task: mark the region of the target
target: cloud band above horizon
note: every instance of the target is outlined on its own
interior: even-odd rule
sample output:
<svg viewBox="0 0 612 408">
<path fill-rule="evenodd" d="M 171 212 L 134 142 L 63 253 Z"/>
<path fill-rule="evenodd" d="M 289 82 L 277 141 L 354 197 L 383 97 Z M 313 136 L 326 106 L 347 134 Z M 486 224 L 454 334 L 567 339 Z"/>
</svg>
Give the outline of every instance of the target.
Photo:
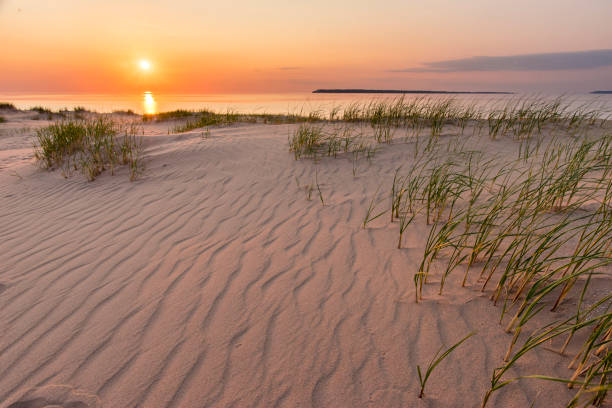
<svg viewBox="0 0 612 408">
<path fill-rule="evenodd" d="M 595 50 L 570 52 L 530 54 L 506 56 L 477 56 L 466 58 L 423 63 L 421 67 L 391 70 L 389 72 L 405 72 L 409 73 L 432 72 L 448 73 L 453 72 L 486 71 L 550 71 L 591 69 L 612 66 L 612 49 Z"/>
</svg>

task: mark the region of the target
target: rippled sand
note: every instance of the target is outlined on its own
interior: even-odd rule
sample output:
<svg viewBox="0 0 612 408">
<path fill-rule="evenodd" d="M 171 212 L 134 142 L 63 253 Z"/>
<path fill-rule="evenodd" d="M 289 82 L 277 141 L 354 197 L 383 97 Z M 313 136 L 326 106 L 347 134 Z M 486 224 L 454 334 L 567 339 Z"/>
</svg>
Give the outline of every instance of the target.
<svg viewBox="0 0 612 408">
<path fill-rule="evenodd" d="M 494 368 L 500 365 L 510 339 L 498 322 L 500 312 L 478 288 L 448 282 L 444 296 L 437 296 L 437 285 L 426 288 L 425 301 L 417 305 L 413 299 L 413 275 L 419 264 L 428 229 L 423 221 L 410 226 L 404 240 L 405 249 L 397 250 L 397 226 L 381 218 L 362 229 L 364 214 L 378 185 L 390 186 L 395 168 L 414 156 L 411 144 L 383 145 L 372 162 L 360 161 L 356 178 L 349 158 L 296 161 L 288 151 L 287 135 L 295 125 L 242 125 L 212 130 L 205 140 L 200 131 L 170 135 L 166 124 L 145 124 L 146 173 L 140 180 L 130 183 L 125 169 L 112 176 L 105 174 L 92 183 L 77 175 L 65 180 L 60 173 L 37 169 L 31 155 L 32 128 L 19 134 L 7 131 L 45 124 L 16 117 L 0 128 L 0 263 L 0 407 L 156 407 L 444 407 L 479 406 Z M 521 381 L 495 393 L 490 407 L 562 406 L 572 394 L 561 384 L 538 381 Z M 425 399 L 418 399 L 417 364 L 425 365 L 441 345 L 450 345 L 472 330 L 479 331 L 439 366 L 428 384 Z M 518 364 L 512 375 L 564 373 L 568 360 L 543 348 Z M 492 141 L 474 136 L 467 143 L 496 152 L 517 149 L 512 141 Z M 308 201 L 303 186 L 314 182 L 316 170 L 326 206 L 321 205 L 316 191 Z"/>
</svg>

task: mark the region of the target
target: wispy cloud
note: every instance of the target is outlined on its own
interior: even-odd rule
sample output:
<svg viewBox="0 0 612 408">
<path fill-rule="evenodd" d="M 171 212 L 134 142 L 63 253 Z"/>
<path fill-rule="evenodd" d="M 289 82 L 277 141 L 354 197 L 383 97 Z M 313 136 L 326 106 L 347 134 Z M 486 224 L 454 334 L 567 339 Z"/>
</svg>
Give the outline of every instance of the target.
<svg viewBox="0 0 612 408">
<path fill-rule="evenodd" d="M 282 66 L 284 67 L 279 67 L 280 70 L 286 70 L 284 71 L 291 70 L 298 70 L 302 68 L 303 67 L 295 66 Z"/>
<path fill-rule="evenodd" d="M 589 69 L 612 66 L 612 49 L 597 50 L 570 52 L 550 53 L 530 54 L 507 56 L 478 56 L 461 59 L 439 61 L 424 63 L 419 67 L 390 70 L 390 72 L 456 72 L 479 71 L 548 71 Z"/>
</svg>

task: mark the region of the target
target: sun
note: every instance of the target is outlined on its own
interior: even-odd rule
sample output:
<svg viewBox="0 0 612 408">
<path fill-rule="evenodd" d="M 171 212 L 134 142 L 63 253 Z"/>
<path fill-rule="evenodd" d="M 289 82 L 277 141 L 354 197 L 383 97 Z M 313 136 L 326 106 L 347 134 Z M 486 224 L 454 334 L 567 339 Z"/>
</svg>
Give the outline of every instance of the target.
<svg viewBox="0 0 612 408">
<path fill-rule="evenodd" d="M 151 64 L 148 60 L 144 60 L 144 59 L 139 61 L 139 67 L 144 71 L 149 71 L 151 68 Z"/>
</svg>

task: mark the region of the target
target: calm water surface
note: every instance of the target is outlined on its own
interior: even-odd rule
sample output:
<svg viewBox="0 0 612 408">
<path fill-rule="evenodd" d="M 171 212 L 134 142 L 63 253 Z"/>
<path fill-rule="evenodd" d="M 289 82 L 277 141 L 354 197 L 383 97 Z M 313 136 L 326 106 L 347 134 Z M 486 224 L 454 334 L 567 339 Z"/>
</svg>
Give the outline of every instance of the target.
<svg viewBox="0 0 612 408">
<path fill-rule="evenodd" d="M 137 113 L 154 113 L 179 109 L 194 110 L 207 109 L 219 112 L 230 110 L 246 113 L 298 113 L 307 114 L 313 111 L 329 112 L 332 108 L 346 106 L 355 102 L 396 99 L 400 95 L 386 94 L 323 94 L 301 93 L 279 94 L 228 94 L 206 95 L 182 95 L 160 94 L 152 92 L 144 92 L 139 94 L 123 95 L 69 94 L 0 94 L 0 102 L 10 102 L 20 109 L 26 109 L 41 105 L 52 110 L 71 109 L 78 106 L 100 112 L 110 112 L 118 110 L 132 110 Z M 431 99 L 446 99 L 451 98 L 462 104 L 479 106 L 485 110 L 494 107 L 500 107 L 509 102 L 524 98 L 539 98 L 549 100 L 561 97 L 575 107 L 587 106 L 604 112 L 606 115 L 612 113 L 612 95 L 572 94 L 561 95 L 557 94 L 514 94 L 512 95 L 431 95 L 425 97 Z M 424 97 L 424 95 L 404 95 L 406 101 Z"/>
</svg>

